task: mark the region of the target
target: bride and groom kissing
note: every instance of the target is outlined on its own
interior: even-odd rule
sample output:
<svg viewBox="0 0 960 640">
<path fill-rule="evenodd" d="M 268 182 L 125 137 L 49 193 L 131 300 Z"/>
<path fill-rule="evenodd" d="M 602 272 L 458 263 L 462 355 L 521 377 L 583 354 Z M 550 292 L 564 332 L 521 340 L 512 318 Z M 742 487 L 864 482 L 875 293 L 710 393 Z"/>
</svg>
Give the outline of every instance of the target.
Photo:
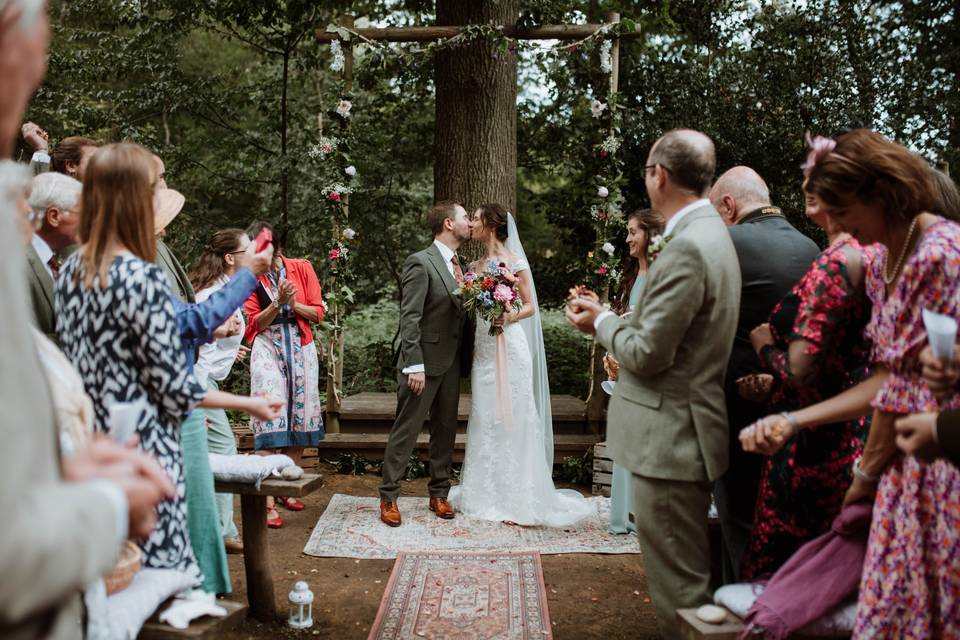
<svg viewBox="0 0 960 640">
<path fill-rule="evenodd" d="M 401 480 L 420 433 L 429 416 L 429 508 L 438 518 L 453 519 L 457 510 L 471 517 L 523 525 L 568 526 L 591 514 L 595 508 L 574 490 L 556 490 L 552 482 L 553 444 L 549 388 L 535 284 L 512 215 L 499 204 L 482 204 L 472 215 L 456 202 L 439 202 L 426 216 L 435 240 L 428 247 L 409 256 L 403 266 L 401 282 L 400 329 L 397 414 L 385 449 L 379 518 L 388 526 L 400 526 L 402 519 L 397 503 Z M 486 253 L 469 271 L 480 271 L 486 260 L 507 266 L 517 279 L 522 307 L 493 321 L 502 327 L 506 357 L 497 357 L 497 338 L 491 335 L 487 320 L 469 318 L 457 293 L 465 272 L 455 251 L 469 239 L 483 243 Z M 467 442 L 460 484 L 451 489 L 450 476 L 457 426 L 460 378 L 470 375 L 472 400 L 467 430 Z M 508 385 L 506 421 L 496 407 L 497 384 Z"/>
</svg>

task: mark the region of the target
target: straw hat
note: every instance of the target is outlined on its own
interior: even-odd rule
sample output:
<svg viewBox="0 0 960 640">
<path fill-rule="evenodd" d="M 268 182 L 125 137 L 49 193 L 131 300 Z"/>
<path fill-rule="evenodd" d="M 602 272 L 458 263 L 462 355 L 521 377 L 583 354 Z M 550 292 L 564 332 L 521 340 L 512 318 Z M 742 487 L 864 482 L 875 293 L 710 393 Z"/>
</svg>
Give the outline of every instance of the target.
<svg viewBox="0 0 960 640">
<path fill-rule="evenodd" d="M 155 233 L 158 234 L 166 228 L 181 211 L 185 202 L 185 196 L 175 190 L 167 188 L 160 188 L 155 191 L 153 201 L 155 217 Z"/>
</svg>

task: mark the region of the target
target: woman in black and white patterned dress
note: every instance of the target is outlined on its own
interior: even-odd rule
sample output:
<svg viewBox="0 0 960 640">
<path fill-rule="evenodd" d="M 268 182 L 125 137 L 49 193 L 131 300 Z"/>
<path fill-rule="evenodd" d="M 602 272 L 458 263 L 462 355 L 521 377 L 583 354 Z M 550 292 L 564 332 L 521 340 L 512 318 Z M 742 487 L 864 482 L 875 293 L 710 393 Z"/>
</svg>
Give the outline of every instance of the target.
<svg viewBox="0 0 960 640">
<path fill-rule="evenodd" d="M 177 485 L 177 497 L 158 506 L 158 524 L 147 540 L 142 542 L 145 566 L 177 569 L 201 576 L 188 535 L 183 467 L 178 428 L 185 415 L 204 398 L 205 391 L 187 367 L 166 279 L 161 269 L 152 263 L 157 249 L 154 236 L 152 196 L 156 170 L 150 153 L 135 144 L 116 144 L 101 148 L 90 159 L 85 177 L 80 228 L 82 247 L 64 264 L 56 284 L 57 331 L 65 353 L 76 366 L 95 405 L 97 430 L 106 431 L 108 408 L 115 402 L 147 401 L 147 409 L 141 413 L 137 427 L 140 447 L 155 457 Z"/>
</svg>

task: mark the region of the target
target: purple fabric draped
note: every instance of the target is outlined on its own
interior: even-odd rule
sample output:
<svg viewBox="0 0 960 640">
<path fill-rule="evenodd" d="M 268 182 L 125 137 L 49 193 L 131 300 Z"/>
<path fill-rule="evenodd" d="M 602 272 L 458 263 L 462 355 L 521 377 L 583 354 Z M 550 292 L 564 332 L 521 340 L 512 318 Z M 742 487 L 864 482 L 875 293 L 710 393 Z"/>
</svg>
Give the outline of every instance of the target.
<svg viewBox="0 0 960 640">
<path fill-rule="evenodd" d="M 805 544 L 772 576 L 744 619 L 744 630 L 739 636 L 740 640 L 761 637 L 778 640 L 785 639 L 808 624 L 830 613 L 857 592 L 864 562 L 871 520 L 872 502 L 859 502 L 843 508 L 831 525 L 831 530 Z"/>
</svg>

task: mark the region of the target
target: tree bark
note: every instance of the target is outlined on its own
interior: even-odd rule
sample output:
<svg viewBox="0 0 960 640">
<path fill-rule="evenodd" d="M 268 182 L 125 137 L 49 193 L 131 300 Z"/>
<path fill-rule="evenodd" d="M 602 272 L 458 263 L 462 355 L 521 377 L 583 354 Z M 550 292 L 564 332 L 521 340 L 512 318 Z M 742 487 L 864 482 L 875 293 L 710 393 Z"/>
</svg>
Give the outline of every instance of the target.
<svg viewBox="0 0 960 640">
<path fill-rule="evenodd" d="M 436 58 L 436 117 L 434 151 L 434 200 L 455 200 L 464 204 L 468 211 L 485 202 L 499 202 L 511 211 L 516 209 L 516 180 L 517 62 L 513 52 L 499 50 L 495 43 L 481 37 L 452 50 L 441 53 Z M 514 26 L 519 16 L 519 0 L 502 0 L 495 2 L 476 0 L 437 0 L 437 24 L 441 26 L 479 24 Z"/>
</svg>

